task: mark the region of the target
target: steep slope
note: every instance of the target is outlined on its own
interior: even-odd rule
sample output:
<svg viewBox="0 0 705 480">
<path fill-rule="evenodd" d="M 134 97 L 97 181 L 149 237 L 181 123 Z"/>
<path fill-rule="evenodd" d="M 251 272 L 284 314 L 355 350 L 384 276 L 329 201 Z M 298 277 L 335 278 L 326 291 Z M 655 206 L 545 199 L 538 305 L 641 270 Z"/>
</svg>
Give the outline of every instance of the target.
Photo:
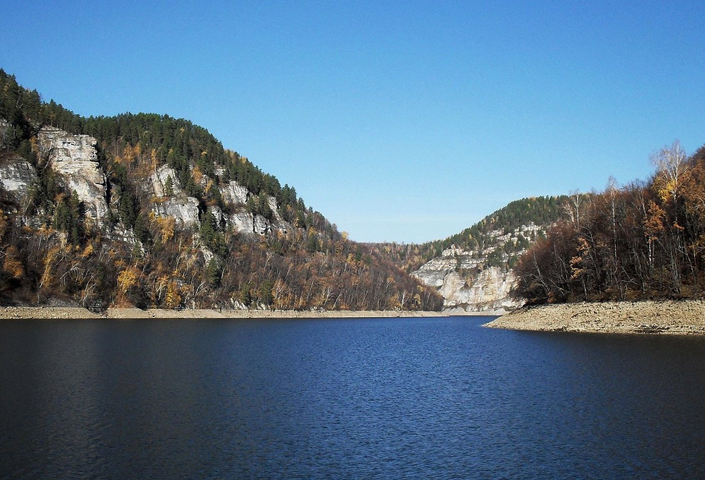
<svg viewBox="0 0 705 480">
<path fill-rule="evenodd" d="M 16 79 L 0 70 L 0 251 L 3 260 L 0 275 L 0 300 L 9 303 L 40 303 L 59 298 L 98 310 L 113 305 L 172 308 L 195 307 L 383 310 L 387 309 L 434 310 L 441 308 L 441 297 L 375 251 L 346 239 L 321 214 L 306 206 L 293 187 L 282 186 L 274 176 L 262 172 L 246 158 L 226 149 L 205 129 L 165 115 L 144 114 L 83 118 L 17 84 Z"/>
<path fill-rule="evenodd" d="M 517 260 L 536 239 L 545 235 L 546 230 L 562 216 L 565 197 L 535 197 L 512 202 L 466 230 L 447 239 L 421 246 L 432 258 L 413 271 L 412 275 L 428 286 L 436 288 L 444 299 L 444 311 L 502 313 L 522 305 L 519 300 L 511 298 L 510 293 L 516 282 L 516 277 L 513 270 Z"/>
</svg>

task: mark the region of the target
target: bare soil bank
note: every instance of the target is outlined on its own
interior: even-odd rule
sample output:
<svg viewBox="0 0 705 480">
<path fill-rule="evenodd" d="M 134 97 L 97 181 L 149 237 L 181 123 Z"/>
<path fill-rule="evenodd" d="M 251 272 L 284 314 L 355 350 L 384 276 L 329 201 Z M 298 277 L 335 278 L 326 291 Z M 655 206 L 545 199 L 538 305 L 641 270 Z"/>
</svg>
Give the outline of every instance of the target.
<svg viewBox="0 0 705 480">
<path fill-rule="evenodd" d="M 486 324 L 486 327 L 518 330 L 611 333 L 641 333 L 699 335 L 705 334 L 705 301 L 687 300 L 689 301 L 653 301 L 563 304 L 524 308 L 512 312 Z"/>
<path fill-rule="evenodd" d="M 78 307 L 0 307 L 0 319 L 87 319 L 91 318 L 132 319 L 160 318 L 164 319 L 197 318 L 273 318 L 360 318 L 433 317 L 448 316 L 441 312 L 391 311 L 280 311 L 258 310 L 225 310 L 203 309 L 168 310 L 153 309 L 143 310 L 135 308 L 110 308 L 103 314 L 94 313 L 86 309 Z"/>
</svg>

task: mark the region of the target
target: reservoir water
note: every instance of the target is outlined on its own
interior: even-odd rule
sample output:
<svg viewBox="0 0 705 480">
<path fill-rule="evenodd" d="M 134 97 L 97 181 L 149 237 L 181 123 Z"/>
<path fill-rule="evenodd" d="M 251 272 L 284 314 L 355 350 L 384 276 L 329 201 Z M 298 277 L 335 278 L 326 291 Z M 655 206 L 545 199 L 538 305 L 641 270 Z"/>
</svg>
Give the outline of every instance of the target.
<svg viewBox="0 0 705 480">
<path fill-rule="evenodd" d="M 0 321 L 0 478 L 111 478 L 120 479 L 185 478 L 342 479 L 385 478 L 454 479 L 479 478 L 705 478 L 705 338 L 514 332 L 481 328 L 487 317 L 454 317 L 448 318 L 289 320 Z"/>
</svg>

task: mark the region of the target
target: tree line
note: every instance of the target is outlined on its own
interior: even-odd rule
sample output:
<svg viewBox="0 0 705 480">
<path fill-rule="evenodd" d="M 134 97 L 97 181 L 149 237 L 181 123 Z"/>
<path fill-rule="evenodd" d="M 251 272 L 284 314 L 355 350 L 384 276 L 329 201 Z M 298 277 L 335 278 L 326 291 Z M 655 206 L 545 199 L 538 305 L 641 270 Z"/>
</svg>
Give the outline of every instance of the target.
<svg viewBox="0 0 705 480">
<path fill-rule="evenodd" d="M 31 187 L 30 205 L 22 205 L 0 188 L 0 301 L 40 302 L 59 296 L 95 309 L 127 305 L 168 308 L 201 307 L 245 307 L 249 308 L 385 310 L 389 309 L 434 310 L 442 309 L 442 298 L 371 248 L 351 241 L 322 215 L 306 206 L 293 187 L 281 184 L 236 152 L 225 149 L 206 129 L 165 115 L 128 113 L 112 117 L 83 118 L 53 101 L 43 102 L 39 94 L 21 87 L 14 77 L 0 70 L 0 117 L 8 123 L 0 142 L 0 160 L 11 154 L 19 154 L 35 166 L 39 179 Z M 105 225 L 87 224 L 79 199 L 40 157 L 35 136 L 44 125 L 55 126 L 73 134 L 87 134 L 97 138 L 98 161 L 108 177 L 107 193 L 108 219 Z M 155 200 L 144 185 L 151 174 L 162 165 L 170 165 L 177 175 L 166 195 L 173 194 L 175 181 L 198 202 L 200 227 L 177 228 L 175 218 L 156 215 L 152 207 Z M 246 235 L 233 230 L 215 217 L 217 209 L 229 214 L 239 209 L 274 220 L 268 197 L 275 197 L 278 214 L 291 226 L 262 235 Z M 234 206 L 223 201 L 219 188 L 235 180 L 250 191 L 247 205 Z"/>
<path fill-rule="evenodd" d="M 662 148 L 651 157 L 656 171 L 647 182 L 634 182 L 620 188 L 612 178 L 603 192 L 586 194 L 573 193 L 562 202 L 567 218 L 555 224 L 520 260 L 515 270 L 519 280 L 514 295 L 527 299 L 529 303 L 544 303 L 574 301 L 629 300 L 663 298 L 700 298 L 705 286 L 705 156 L 705 146 L 689 158 L 677 140 L 671 145 Z"/>
</svg>

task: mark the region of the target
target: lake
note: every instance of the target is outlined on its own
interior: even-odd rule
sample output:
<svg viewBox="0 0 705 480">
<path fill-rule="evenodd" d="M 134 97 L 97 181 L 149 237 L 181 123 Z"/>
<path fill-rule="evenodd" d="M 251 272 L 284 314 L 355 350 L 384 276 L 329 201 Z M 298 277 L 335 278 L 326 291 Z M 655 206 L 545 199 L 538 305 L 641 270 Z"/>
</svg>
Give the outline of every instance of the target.
<svg viewBox="0 0 705 480">
<path fill-rule="evenodd" d="M 705 338 L 516 332 L 482 328 L 488 317 L 452 317 L 448 318 L 287 320 L 144 320 L 0 321 L 0 478 L 164 478 L 369 479 L 384 478 L 454 479 L 477 478 L 705 478 Z"/>
</svg>

